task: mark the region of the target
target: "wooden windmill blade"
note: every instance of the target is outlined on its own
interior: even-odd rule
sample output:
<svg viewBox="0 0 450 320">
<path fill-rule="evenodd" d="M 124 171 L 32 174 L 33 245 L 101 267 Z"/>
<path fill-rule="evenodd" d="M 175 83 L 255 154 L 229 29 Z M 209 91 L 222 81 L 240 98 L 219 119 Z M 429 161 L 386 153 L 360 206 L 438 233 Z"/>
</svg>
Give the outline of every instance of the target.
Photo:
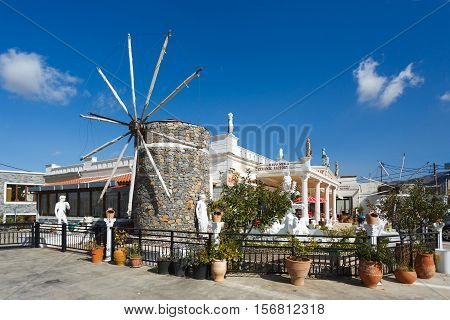
<svg viewBox="0 0 450 320">
<path fill-rule="evenodd" d="M 174 90 L 149 113 L 142 121 L 145 122 L 149 117 L 155 113 L 172 99 L 185 87 L 195 78 L 199 76 L 199 75 L 202 70 L 202 68 L 198 68 L 196 71 L 187 78 Z"/>
<path fill-rule="evenodd" d="M 120 153 L 116 163 L 109 178 L 106 183 L 99 198 L 98 202 L 103 199 L 103 197 L 111 182 L 123 156 L 132 138 L 132 136 L 130 136 L 128 140 L 122 149 Z"/>
<path fill-rule="evenodd" d="M 132 205 L 134 193 L 134 189 L 135 183 L 136 174 L 138 155 L 138 149 L 135 145 L 134 155 L 133 159 L 132 174 L 130 184 L 129 195 L 127 213 L 130 217 L 131 215 L 132 209 Z"/>
<path fill-rule="evenodd" d="M 137 120 L 137 116 L 136 99 L 135 93 L 134 78 L 133 55 L 132 57 L 131 35 L 129 33 L 128 36 L 128 48 L 129 60 L 130 78 L 131 86 L 132 100 L 134 112 L 134 119 Z"/>
<path fill-rule="evenodd" d="M 142 120 L 143 118 L 146 110 L 150 102 L 151 96 L 153 92 L 157 76 L 159 72 L 160 66 L 165 55 L 169 39 L 171 35 L 171 31 L 169 30 L 167 34 L 163 45 L 156 65 L 154 71 L 150 85 L 149 90 L 147 94 L 146 100 L 142 111 L 141 118 Z"/>
<path fill-rule="evenodd" d="M 127 108 L 120 97 L 117 92 L 111 84 L 107 78 L 102 71 L 100 67 L 97 67 L 97 70 L 108 87 L 125 112 L 127 113 L 129 117 L 133 120 L 133 118 L 129 112 Z"/>
<path fill-rule="evenodd" d="M 114 139 L 109 141 L 95 149 L 89 153 L 81 157 L 80 160 L 82 161 L 88 157 L 98 152 L 111 145 L 125 137 L 131 134 L 131 132 L 129 131 L 119 136 Z"/>
</svg>

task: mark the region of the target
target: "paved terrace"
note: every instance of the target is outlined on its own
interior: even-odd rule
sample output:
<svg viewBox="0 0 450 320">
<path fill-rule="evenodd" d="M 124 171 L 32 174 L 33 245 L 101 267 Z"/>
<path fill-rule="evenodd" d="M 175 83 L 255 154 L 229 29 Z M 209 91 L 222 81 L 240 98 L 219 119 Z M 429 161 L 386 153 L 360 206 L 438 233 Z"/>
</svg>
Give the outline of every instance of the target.
<svg viewBox="0 0 450 320">
<path fill-rule="evenodd" d="M 375 289 L 364 288 L 358 279 L 341 278 L 334 280 L 308 279 L 303 287 L 290 286 L 287 276 L 269 276 L 245 275 L 241 277 L 230 275 L 223 284 L 207 280 L 197 280 L 157 274 L 147 266 L 137 269 L 116 266 L 108 263 L 97 265 L 90 263 L 86 254 L 67 252 L 63 253 L 53 249 L 6 249 L 0 251 L 0 299 L 203 299 L 207 300 L 214 299 L 450 299 L 450 276 L 438 274 L 431 280 L 420 280 L 415 284 L 410 286 L 397 283 L 392 277 L 387 277 L 382 281 L 383 285 Z"/>
</svg>

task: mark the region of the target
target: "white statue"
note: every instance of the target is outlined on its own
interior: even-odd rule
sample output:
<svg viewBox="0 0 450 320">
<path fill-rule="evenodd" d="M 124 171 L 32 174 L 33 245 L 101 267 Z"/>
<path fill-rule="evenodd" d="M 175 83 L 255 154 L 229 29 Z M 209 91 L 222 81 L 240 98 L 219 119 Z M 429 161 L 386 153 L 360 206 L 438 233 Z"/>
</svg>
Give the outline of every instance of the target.
<svg viewBox="0 0 450 320">
<path fill-rule="evenodd" d="M 297 183 L 294 179 L 294 181 L 292 181 L 290 192 L 292 194 L 296 194 L 298 192 L 297 189 Z"/>
<path fill-rule="evenodd" d="M 60 223 L 62 222 L 66 224 L 68 223 L 66 213 L 69 209 L 70 211 L 70 206 L 68 202 L 66 202 L 66 196 L 61 196 L 59 197 L 59 201 L 55 206 L 55 216 L 56 216 L 58 220 L 58 224 L 62 224 Z"/>
<path fill-rule="evenodd" d="M 283 177 L 283 179 L 282 190 L 286 192 L 290 192 L 291 188 L 292 180 L 291 176 L 288 174 Z"/>
<path fill-rule="evenodd" d="M 283 156 L 284 156 L 283 152 L 283 148 L 280 147 L 279 152 L 279 159 L 280 161 L 283 160 Z"/>
<path fill-rule="evenodd" d="M 228 113 L 228 134 L 233 134 L 234 125 L 233 124 L 233 113 L 229 112 L 231 113 Z"/>
<path fill-rule="evenodd" d="M 328 167 L 329 167 L 329 158 L 326 152 L 325 148 L 322 148 L 322 165 Z"/>
<path fill-rule="evenodd" d="M 196 216 L 197 216 L 199 232 L 207 232 L 209 221 L 207 213 L 207 206 L 205 202 L 206 196 L 203 194 L 199 194 L 199 199 L 196 206 Z"/>
</svg>

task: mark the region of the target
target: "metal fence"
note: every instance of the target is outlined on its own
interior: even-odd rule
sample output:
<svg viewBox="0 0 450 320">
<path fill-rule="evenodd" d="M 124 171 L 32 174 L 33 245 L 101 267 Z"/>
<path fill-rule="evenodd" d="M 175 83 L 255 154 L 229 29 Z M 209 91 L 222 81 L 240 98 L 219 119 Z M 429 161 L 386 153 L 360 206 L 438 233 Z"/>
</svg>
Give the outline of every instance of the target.
<svg viewBox="0 0 450 320">
<path fill-rule="evenodd" d="M 68 249 L 80 251 L 89 251 L 94 242 L 106 246 L 106 227 L 100 225 L 88 226 L 79 226 L 51 224 L 46 223 L 42 224 L 36 223 L 36 234 L 39 239 L 39 244 L 42 246 L 60 248 L 63 252 Z"/>
<path fill-rule="evenodd" d="M 209 249 L 211 244 L 212 233 L 201 233 L 186 231 L 163 230 L 157 229 L 147 230 L 128 228 L 112 228 L 112 252 L 119 246 L 114 240 L 116 233 L 124 230 L 127 234 L 125 247 L 130 248 L 133 244 L 137 244 L 141 249 L 143 262 L 150 264 L 155 264 L 160 258 L 181 259 L 188 256 L 195 257 L 200 249 L 205 248 Z"/>
<path fill-rule="evenodd" d="M 286 273 L 284 260 L 294 252 L 292 237 L 296 238 L 302 242 L 317 242 L 318 246 L 314 252 L 307 256 L 312 260 L 310 272 L 310 276 L 323 277 L 350 276 L 357 276 L 359 263 L 357 253 L 358 247 L 369 241 L 369 237 L 363 236 L 326 236 L 260 235 L 226 234 L 239 242 L 241 254 L 239 258 L 228 262 L 228 272 L 234 273 L 280 274 Z M 106 246 L 107 230 L 105 225 L 85 226 L 70 226 L 54 224 L 27 223 L 17 224 L 0 224 L 0 248 L 9 247 L 37 247 L 44 246 L 57 248 L 62 251 L 71 250 L 87 252 L 94 242 Z M 154 230 L 147 230 L 127 228 L 112 228 L 111 253 L 120 245 L 114 239 L 114 234 L 126 231 L 124 245 L 129 248 L 136 243 L 141 249 L 143 262 L 148 265 L 155 265 L 161 258 L 180 259 L 189 256 L 196 258 L 200 249 L 209 250 L 213 244 L 213 234 L 186 231 Z M 402 251 L 402 247 L 419 240 L 431 249 L 437 248 L 438 232 L 433 232 L 411 236 L 403 234 L 392 236 L 378 237 L 378 241 L 386 241 L 389 248 L 397 257 Z M 383 266 L 384 273 L 391 273 L 393 267 Z"/>
<path fill-rule="evenodd" d="M 34 227 L 33 223 L 10 223 L 6 224 L 0 224 L 0 248 L 17 247 L 30 247 L 34 246 Z"/>
</svg>

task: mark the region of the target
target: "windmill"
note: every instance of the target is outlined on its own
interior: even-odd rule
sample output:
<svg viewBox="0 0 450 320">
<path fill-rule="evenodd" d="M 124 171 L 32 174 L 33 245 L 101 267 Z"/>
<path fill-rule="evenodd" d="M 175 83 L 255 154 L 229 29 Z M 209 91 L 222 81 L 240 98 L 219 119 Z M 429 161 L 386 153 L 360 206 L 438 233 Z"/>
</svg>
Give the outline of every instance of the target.
<svg viewBox="0 0 450 320">
<path fill-rule="evenodd" d="M 136 101 L 134 82 L 134 75 L 132 51 L 131 40 L 131 35 L 128 33 L 128 49 L 132 100 L 133 114 L 131 114 L 121 98 L 99 66 L 97 70 L 111 92 L 128 117 L 127 121 L 122 121 L 92 113 L 85 115 L 81 114 L 80 117 L 92 120 L 120 125 L 126 127 L 126 132 L 96 148 L 80 158 L 83 160 L 121 140 L 127 137 L 128 138 L 119 155 L 112 171 L 103 189 L 98 201 L 102 200 L 114 176 L 122 158 L 131 141 L 134 140 L 134 160 L 132 168 L 132 172 L 127 213 L 130 215 L 132 210 L 132 204 L 136 174 L 138 150 L 142 145 L 167 197 L 171 198 L 171 193 L 165 183 L 145 142 L 143 132 L 147 123 L 147 120 L 166 104 L 195 78 L 199 76 L 201 68 L 199 68 L 179 85 L 164 99 L 152 110 L 146 114 L 154 88 L 162 60 L 163 60 L 171 33 L 170 30 L 166 36 L 158 59 L 153 74 L 152 78 L 143 108 L 139 118 Z M 157 132 L 149 131 L 153 134 L 159 135 L 186 145 L 197 147 L 187 142 Z"/>
</svg>

